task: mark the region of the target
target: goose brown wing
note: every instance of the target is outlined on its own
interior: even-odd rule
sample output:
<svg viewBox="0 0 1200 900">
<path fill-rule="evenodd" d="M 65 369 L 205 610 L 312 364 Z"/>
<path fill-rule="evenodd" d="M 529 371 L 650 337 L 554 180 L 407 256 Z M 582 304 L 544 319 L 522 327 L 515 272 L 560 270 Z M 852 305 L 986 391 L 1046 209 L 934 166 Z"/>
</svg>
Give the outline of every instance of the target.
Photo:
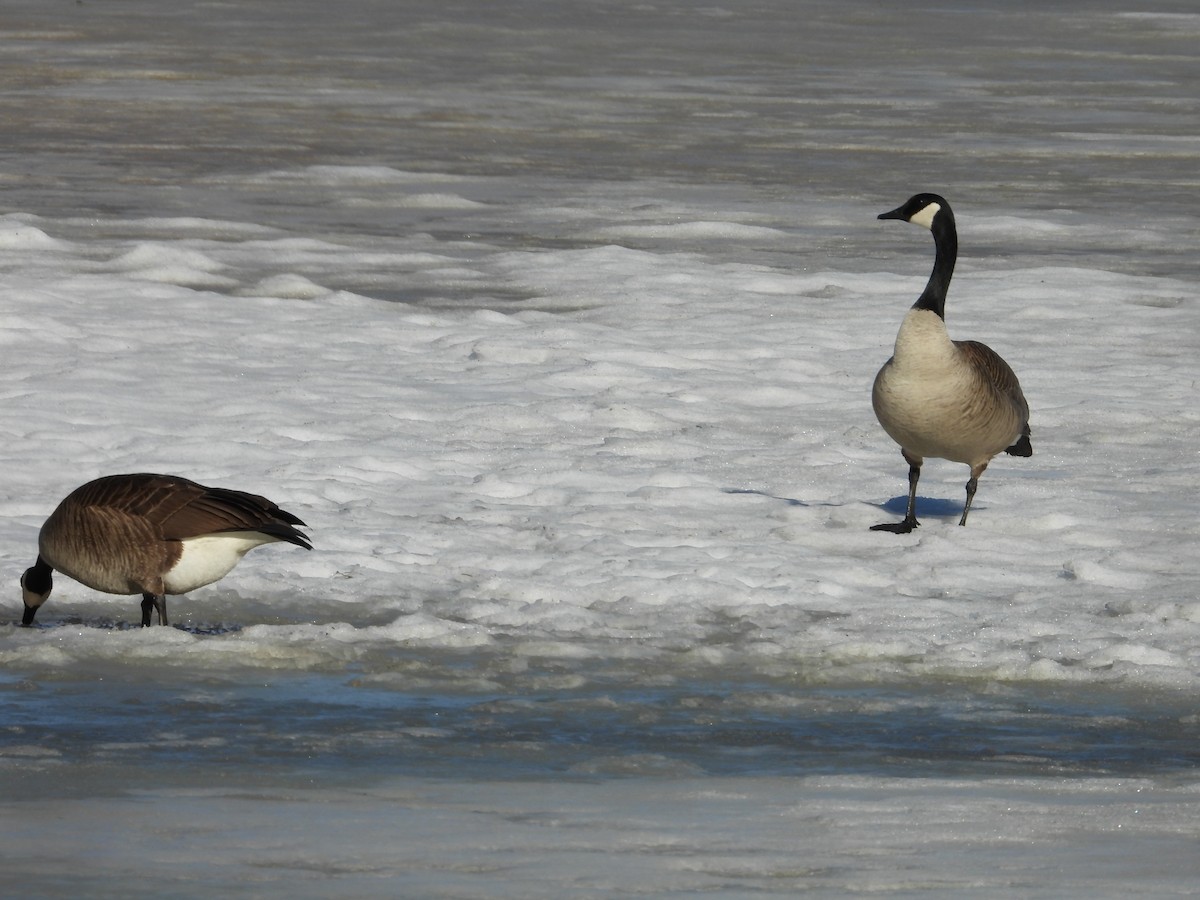
<svg viewBox="0 0 1200 900">
<path fill-rule="evenodd" d="M 229 531 L 256 531 L 311 549 L 307 536 L 292 526 L 305 524 L 297 517 L 283 510 L 264 497 L 234 490 L 206 487 L 183 477 L 142 473 L 110 476 L 91 482 L 75 491 L 76 502 L 108 517 L 139 520 L 156 532 L 159 539 L 176 540 Z"/>
<path fill-rule="evenodd" d="M 986 381 L 997 394 L 1012 405 L 1024 424 L 1028 422 L 1028 407 L 1017 377 L 1015 373 L 1002 357 L 985 344 L 973 341 L 955 341 L 958 347 L 971 367 L 983 374 Z"/>
<path fill-rule="evenodd" d="M 958 341 L 957 345 L 970 365 L 982 374 L 986 382 L 1000 399 L 1009 403 L 1021 424 L 1021 431 L 1017 440 L 1004 451 L 1008 454 L 1023 457 L 1032 456 L 1031 434 L 1028 405 L 1015 373 L 1002 357 L 985 344 L 973 341 Z"/>
<path fill-rule="evenodd" d="M 91 508 L 143 519 L 151 523 L 159 523 L 203 494 L 205 489 L 200 485 L 183 478 L 150 474 L 128 474 L 101 477 L 78 488 L 62 503 L 80 509 Z"/>
<path fill-rule="evenodd" d="M 310 549 L 309 538 L 293 526 L 305 524 L 301 519 L 262 496 L 223 488 L 203 488 L 203 493 L 175 512 L 162 525 L 165 537 L 183 537 L 227 531 L 256 531 Z"/>
</svg>

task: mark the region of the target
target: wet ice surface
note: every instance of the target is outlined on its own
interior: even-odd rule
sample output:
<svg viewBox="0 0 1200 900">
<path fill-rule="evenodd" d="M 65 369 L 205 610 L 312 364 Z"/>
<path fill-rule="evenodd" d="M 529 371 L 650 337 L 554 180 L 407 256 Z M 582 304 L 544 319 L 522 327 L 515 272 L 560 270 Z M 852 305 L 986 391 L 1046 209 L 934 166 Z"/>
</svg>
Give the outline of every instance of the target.
<svg viewBox="0 0 1200 900">
<path fill-rule="evenodd" d="M 634 686 L 628 674 L 590 672 L 592 680 L 530 690 L 529 682 L 556 679 L 551 670 L 496 686 L 495 692 L 413 689 L 420 679 L 350 677 L 346 682 L 324 676 L 264 676 L 224 685 L 198 674 L 189 689 L 106 680 L 102 691 L 77 683 L 6 682 L 9 732 L 43 736 L 15 751 L 55 767 L 132 766 L 139 786 L 176 782 L 182 772 L 221 760 L 238 770 L 252 760 L 265 780 L 339 783 L 365 774 L 508 778 L 609 776 L 882 774 L 919 776 L 1144 775 L 1177 776 L 1194 768 L 1198 756 L 1186 701 L 1147 711 L 1138 697 L 1108 692 L 1004 686 L 972 689 L 954 685 L 806 687 L 786 683 L 718 681 L 699 677 L 673 683 L 660 676 L 658 686 Z M 477 660 L 456 654 L 437 661 L 448 667 L 467 667 Z M 11 785 L 18 795 L 46 790 L 40 781 L 35 789 Z"/>
<path fill-rule="evenodd" d="M 1027 896 L 1111 895 L 1114 885 L 1134 883 L 1149 896 L 1180 896 L 1195 875 L 1196 792 L 1192 787 L 1163 788 L 1148 782 L 974 780 L 833 776 L 808 779 L 685 777 L 657 780 L 498 782 L 402 780 L 369 790 L 218 788 L 133 792 L 129 797 L 68 802 L 52 799 L 30 810 L 31 830 L 40 826 L 75 847 L 87 870 L 42 868 L 29 881 L 46 894 L 96 893 L 97 884 L 121 883 L 129 896 L 201 896 L 218 889 L 239 896 L 474 897 L 651 896 L 794 896 L 797 892 L 979 897 L 1014 892 Z M 46 847 L 23 839 L 5 851 L 46 860 Z"/>
<path fill-rule="evenodd" d="M 0 303 L 4 403 L 0 551 L 12 612 L 0 618 L 0 850 L 9 889 L 33 894 L 334 896 L 789 896 L 805 891 L 1050 896 L 1175 895 L 1195 885 L 1198 641 L 1196 349 L 1196 16 L 1183 4 L 1149 14 L 1102 2 L 1069 13 L 1002 3 L 965 8 L 777 3 L 697 8 L 688 4 L 382 3 L 43 4 L 16 0 L 0 23 L 0 104 L 7 130 L 0 170 Z M 148 469 L 266 494 L 310 523 L 316 549 L 261 548 L 222 582 L 170 602 L 175 629 L 130 629 L 139 605 L 59 579 L 35 629 L 18 629 L 17 577 L 33 560 L 38 526 L 68 490 L 99 474 Z M 880 535 L 867 526 L 902 514 L 905 465 L 871 415 L 868 387 L 933 259 L 928 233 L 874 218 L 920 188 L 945 192 L 958 212 L 961 256 L 946 311 L 952 336 L 985 340 L 1015 366 L 1033 410 L 1034 458 L 998 458 L 981 481 L 969 529 L 957 529 L 965 468 L 932 460 L 923 474 L 915 535 Z"/>
<path fill-rule="evenodd" d="M 413 690 L 420 677 L 374 681 L 258 672 L 227 682 L 201 672 L 155 684 L 8 681 L 3 685 L 8 726 L 3 771 L 6 866 L 25 891 L 40 895 L 202 896 L 217 888 L 239 895 L 524 897 L 650 895 L 789 896 L 801 891 L 986 896 L 997 891 L 1043 896 L 1102 894 L 1132 882 L 1148 896 L 1177 896 L 1196 875 L 1197 786 L 1194 706 L 1182 701 L 1148 712 L 1142 698 L 1107 692 L 1005 686 L 799 687 L 794 684 L 735 684 L 695 678 L 674 687 L 632 689 L 626 677 L 530 690 L 531 677 L 494 691 Z M 476 665 L 478 657 L 413 653 L 410 670 Z"/>
</svg>

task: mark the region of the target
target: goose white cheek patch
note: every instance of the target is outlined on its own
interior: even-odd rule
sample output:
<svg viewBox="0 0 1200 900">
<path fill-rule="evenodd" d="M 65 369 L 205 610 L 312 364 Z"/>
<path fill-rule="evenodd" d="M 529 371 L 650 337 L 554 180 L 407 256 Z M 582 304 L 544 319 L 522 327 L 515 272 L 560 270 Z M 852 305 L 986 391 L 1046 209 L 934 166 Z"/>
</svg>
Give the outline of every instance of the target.
<svg viewBox="0 0 1200 900">
<path fill-rule="evenodd" d="M 909 219 L 910 222 L 931 229 L 933 220 L 936 215 L 941 209 L 941 205 L 935 202 L 929 204 Z"/>
</svg>

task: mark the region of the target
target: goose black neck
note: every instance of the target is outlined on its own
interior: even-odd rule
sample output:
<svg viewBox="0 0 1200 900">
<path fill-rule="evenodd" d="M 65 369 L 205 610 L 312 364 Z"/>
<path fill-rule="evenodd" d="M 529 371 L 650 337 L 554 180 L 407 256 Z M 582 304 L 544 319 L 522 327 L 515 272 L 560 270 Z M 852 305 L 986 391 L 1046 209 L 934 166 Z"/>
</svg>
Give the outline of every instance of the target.
<svg viewBox="0 0 1200 900">
<path fill-rule="evenodd" d="M 33 593 L 40 594 L 48 593 L 52 585 L 52 568 L 39 554 L 34 565 L 26 570 L 22 579 L 22 586 Z"/>
<path fill-rule="evenodd" d="M 924 291 L 915 303 L 913 308 L 931 310 L 944 320 L 944 307 L 948 289 L 954 270 L 957 253 L 957 235 L 953 215 L 948 207 L 943 207 L 935 216 L 930 226 L 935 242 L 935 260 L 933 269 Z"/>
</svg>

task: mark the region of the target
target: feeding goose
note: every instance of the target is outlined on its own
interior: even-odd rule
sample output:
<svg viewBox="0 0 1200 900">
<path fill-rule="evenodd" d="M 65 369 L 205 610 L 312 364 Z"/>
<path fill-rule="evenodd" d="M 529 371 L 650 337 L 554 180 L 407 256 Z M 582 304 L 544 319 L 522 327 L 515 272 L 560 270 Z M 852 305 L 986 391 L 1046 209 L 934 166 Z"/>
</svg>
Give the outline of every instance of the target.
<svg viewBox="0 0 1200 900">
<path fill-rule="evenodd" d="M 957 255 L 957 236 L 954 216 L 948 201 L 934 193 L 918 193 L 899 208 L 879 215 L 878 219 L 899 219 L 929 228 L 935 240 L 935 264 L 924 291 L 906 315 L 896 337 L 894 353 L 877 374 L 872 391 L 873 410 L 886 432 L 897 442 L 908 465 L 909 493 L 905 518 L 901 522 L 875 525 L 871 529 L 907 534 L 919 525 L 915 513 L 917 483 L 925 457 L 936 457 L 969 465 L 970 473 L 960 525 L 965 526 L 979 478 L 995 455 L 1002 451 L 1015 456 L 1031 457 L 1029 410 L 1016 374 L 998 354 L 980 342 L 951 340 L 944 321 L 944 306 Z"/>
<path fill-rule="evenodd" d="M 294 526 L 306 524 L 264 497 L 235 490 L 207 487 L 181 477 L 153 474 L 128 474 L 103 477 L 82 485 L 64 498 L 40 529 L 38 561 L 21 576 L 24 604 L 23 625 L 32 625 L 36 612 L 51 594 L 54 569 L 95 590 L 116 594 L 142 594 L 142 626 L 150 626 L 151 610 L 157 610 L 159 625 L 167 625 L 166 596 L 185 593 L 216 581 L 231 571 L 248 551 L 263 544 L 282 540 L 311 550 L 308 537 Z"/>
</svg>

